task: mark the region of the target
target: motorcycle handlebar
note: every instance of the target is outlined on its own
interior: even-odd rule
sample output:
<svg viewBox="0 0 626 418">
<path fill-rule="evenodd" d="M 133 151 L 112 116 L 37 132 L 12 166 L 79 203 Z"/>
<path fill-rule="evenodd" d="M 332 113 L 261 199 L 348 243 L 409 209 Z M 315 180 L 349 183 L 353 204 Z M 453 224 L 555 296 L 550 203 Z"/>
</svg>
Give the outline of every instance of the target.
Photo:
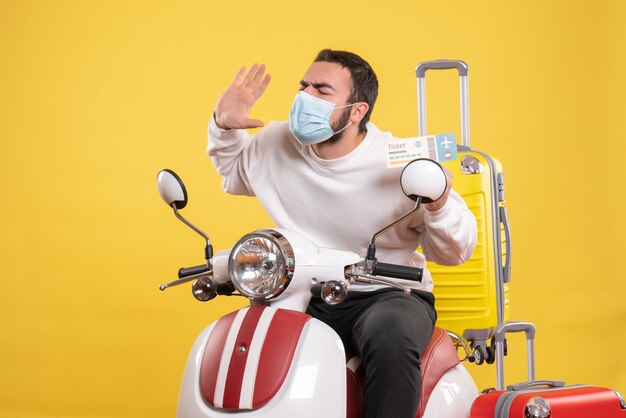
<svg viewBox="0 0 626 418">
<path fill-rule="evenodd" d="M 399 265 L 384 263 L 376 262 L 373 268 L 372 273 L 376 275 L 421 282 L 423 274 L 423 269 L 421 268 Z"/>
<path fill-rule="evenodd" d="M 184 268 L 179 269 L 178 274 L 178 278 L 183 278 L 203 273 L 207 272 L 210 270 L 209 265 L 208 267 L 207 264 L 206 264 L 195 266 Z"/>
</svg>

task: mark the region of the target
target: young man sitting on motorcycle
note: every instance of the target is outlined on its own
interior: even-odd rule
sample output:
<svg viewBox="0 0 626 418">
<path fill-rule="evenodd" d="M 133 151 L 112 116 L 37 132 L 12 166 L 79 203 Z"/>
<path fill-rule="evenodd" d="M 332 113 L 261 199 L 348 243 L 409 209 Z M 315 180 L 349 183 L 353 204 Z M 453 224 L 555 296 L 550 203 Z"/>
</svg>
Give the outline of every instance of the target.
<svg viewBox="0 0 626 418">
<path fill-rule="evenodd" d="M 265 126 L 262 121 L 249 118 L 251 108 L 270 83 L 270 75 L 265 73 L 265 66 L 254 64 L 248 72 L 243 67 L 218 100 L 209 127 L 208 153 L 223 179 L 223 190 L 233 194 L 257 196 L 277 226 L 299 232 L 317 245 L 364 254 L 373 233 L 409 211 L 415 204 L 403 194 L 399 185 L 400 169 L 386 167 L 385 143 L 394 136 L 380 130 L 369 121 L 378 93 L 378 80 L 367 62 L 355 54 L 327 49 L 320 52 L 300 81 L 300 90 L 293 103 L 288 121 L 270 123 L 253 136 L 248 135 L 245 129 Z M 340 336 L 347 350 L 361 356 L 366 372 L 363 417 L 415 418 L 421 391 L 420 355 L 429 343 L 436 318 L 431 276 L 425 269 L 422 282 L 396 280 L 412 290 L 408 296 L 399 289 L 365 284 L 352 284 L 347 299 L 341 304 L 330 306 L 318 298 L 312 298 L 307 312 L 332 327 Z M 458 265 L 471 257 L 476 241 L 476 220 L 458 194 L 451 189 L 452 175 L 447 170 L 448 188 L 439 200 L 422 206 L 416 215 L 377 239 L 377 258 L 385 262 L 425 268 L 426 258 L 441 265 Z M 421 245 L 424 256 L 415 250 Z"/>
</svg>

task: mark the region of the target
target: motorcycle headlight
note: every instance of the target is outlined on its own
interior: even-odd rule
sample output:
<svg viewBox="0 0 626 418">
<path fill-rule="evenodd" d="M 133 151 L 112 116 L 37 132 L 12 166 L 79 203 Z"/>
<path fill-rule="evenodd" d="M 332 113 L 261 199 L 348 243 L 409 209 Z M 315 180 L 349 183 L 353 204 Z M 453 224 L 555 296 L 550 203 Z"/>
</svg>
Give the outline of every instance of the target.
<svg viewBox="0 0 626 418">
<path fill-rule="evenodd" d="M 264 229 L 246 235 L 240 239 L 231 251 L 229 258 L 229 275 L 234 286 L 243 295 L 253 299 L 267 300 L 279 295 L 286 289 L 290 282 L 294 271 L 294 255 L 292 247 L 284 236 L 277 231 L 268 229 Z"/>
</svg>

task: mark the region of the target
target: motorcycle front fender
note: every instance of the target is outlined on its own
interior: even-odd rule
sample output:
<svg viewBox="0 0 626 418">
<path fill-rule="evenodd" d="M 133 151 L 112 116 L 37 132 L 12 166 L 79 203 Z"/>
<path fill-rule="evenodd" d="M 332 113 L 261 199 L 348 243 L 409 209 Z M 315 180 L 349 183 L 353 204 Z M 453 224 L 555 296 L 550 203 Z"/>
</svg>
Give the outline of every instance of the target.
<svg viewBox="0 0 626 418">
<path fill-rule="evenodd" d="M 226 342 L 219 349 L 220 353 L 216 356 L 216 347 L 211 347 L 215 339 L 210 337 L 220 331 L 220 320 L 208 326 L 196 339 L 186 365 L 180 392 L 177 418 L 225 418 L 239 415 L 254 418 L 311 418 L 315 417 L 346 418 L 346 376 L 344 348 L 337 334 L 325 324 L 302 313 L 291 311 L 284 311 L 295 317 L 299 315 L 306 317 L 291 356 L 266 356 L 260 347 L 281 347 L 281 336 L 265 343 L 263 332 L 263 317 L 277 318 L 280 310 L 270 307 L 243 308 L 236 313 L 225 338 Z M 235 406 L 224 407 L 224 391 L 232 391 L 232 380 L 227 380 L 234 363 L 229 361 L 230 356 L 242 347 L 239 343 L 242 334 L 246 334 L 242 324 L 250 309 L 262 309 L 263 313 L 249 345 L 245 367 L 245 376 L 235 384 L 238 398 Z M 257 392 L 255 386 L 258 382 L 262 384 L 268 380 L 258 375 L 260 370 L 272 371 L 287 370 L 284 379 L 275 393 L 261 405 L 252 401 Z M 220 363 L 214 399 L 212 390 L 207 394 L 206 386 L 201 385 L 203 360 L 206 368 L 205 353 L 213 354 Z M 291 325 L 282 322 L 280 335 L 287 335 Z M 272 357 L 273 364 L 259 364 Z M 228 387 L 224 385 L 224 381 L 230 382 Z M 290 344 L 285 337 L 285 344 Z"/>
</svg>

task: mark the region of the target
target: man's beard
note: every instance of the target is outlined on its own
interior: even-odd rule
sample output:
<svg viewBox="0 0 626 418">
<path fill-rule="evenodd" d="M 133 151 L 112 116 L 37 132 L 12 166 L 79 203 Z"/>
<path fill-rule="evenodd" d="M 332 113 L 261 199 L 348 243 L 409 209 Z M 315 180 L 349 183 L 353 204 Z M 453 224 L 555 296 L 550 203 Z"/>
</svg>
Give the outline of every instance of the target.
<svg viewBox="0 0 626 418">
<path fill-rule="evenodd" d="M 335 123 L 330 126 L 336 133 L 327 140 L 323 142 L 329 144 L 334 144 L 340 141 L 347 127 L 350 122 L 350 114 L 352 108 L 348 107 L 344 109 L 339 118 Z"/>
</svg>

